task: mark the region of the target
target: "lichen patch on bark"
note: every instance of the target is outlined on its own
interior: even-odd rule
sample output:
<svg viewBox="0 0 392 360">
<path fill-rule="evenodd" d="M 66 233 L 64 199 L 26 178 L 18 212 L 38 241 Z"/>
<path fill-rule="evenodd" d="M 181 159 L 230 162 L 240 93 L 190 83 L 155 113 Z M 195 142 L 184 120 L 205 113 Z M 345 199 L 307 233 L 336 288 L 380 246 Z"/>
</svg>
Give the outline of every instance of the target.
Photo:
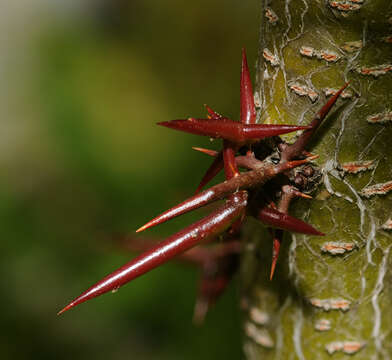
<svg viewBox="0 0 392 360">
<path fill-rule="evenodd" d="M 346 354 L 350 354 L 351 355 L 356 353 L 362 349 L 366 344 L 365 342 L 359 341 L 336 341 L 330 343 L 325 346 L 326 351 L 331 355 L 335 353 L 336 352 L 342 352 Z"/>
<path fill-rule="evenodd" d="M 311 304 L 312 305 L 317 308 L 319 308 L 325 311 L 336 310 L 340 310 L 344 312 L 349 310 L 351 305 L 351 303 L 349 300 L 345 299 L 337 298 L 339 299 L 323 299 L 313 298 L 309 300 Z"/>
<path fill-rule="evenodd" d="M 364 188 L 360 191 L 360 195 L 364 197 L 369 198 L 376 195 L 385 195 L 392 190 L 392 181 L 389 181 L 384 183 L 380 183 L 370 186 Z"/>
<path fill-rule="evenodd" d="M 372 124 L 385 124 L 389 122 L 392 122 L 392 111 L 388 110 L 387 110 L 383 112 L 370 115 L 366 118 L 367 122 L 371 123 Z"/>
<path fill-rule="evenodd" d="M 341 255 L 347 252 L 351 251 L 356 247 L 355 243 L 349 242 L 327 242 L 322 245 L 321 250 L 324 253 L 328 253 L 332 255 Z"/>
<path fill-rule="evenodd" d="M 322 332 L 328 331 L 331 330 L 332 324 L 331 326 L 331 321 L 327 319 L 319 319 L 315 324 L 315 330 Z"/>
<path fill-rule="evenodd" d="M 313 102 L 315 102 L 318 98 L 318 93 L 311 88 L 309 86 L 300 84 L 300 83 L 295 82 L 290 84 L 289 83 L 289 88 L 296 94 L 300 96 L 306 96 Z"/>
<path fill-rule="evenodd" d="M 366 76 L 372 76 L 376 78 L 380 76 L 385 75 L 389 72 L 392 71 L 392 64 L 387 63 L 389 64 L 384 64 L 371 67 L 359 67 L 355 70 L 360 74 Z"/>
<path fill-rule="evenodd" d="M 357 173 L 366 171 L 374 169 L 376 164 L 374 160 L 369 160 L 365 161 L 360 161 L 348 162 L 341 164 L 341 166 L 342 170 L 346 173 L 353 174 L 357 174 Z"/>
</svg>

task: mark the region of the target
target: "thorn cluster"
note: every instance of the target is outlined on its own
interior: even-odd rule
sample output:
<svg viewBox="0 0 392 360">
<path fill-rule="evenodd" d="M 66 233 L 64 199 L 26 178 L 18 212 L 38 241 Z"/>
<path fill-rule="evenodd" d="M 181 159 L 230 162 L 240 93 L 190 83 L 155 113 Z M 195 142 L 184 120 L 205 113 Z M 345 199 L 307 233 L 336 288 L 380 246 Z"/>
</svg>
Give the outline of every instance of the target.
<svg viewBox="0 0 392 360">
<path fill-rule="evenodd" d="M 251 80 L 245 52 L 243 49 L 240 89 L 240 101 L 241 107 L 240 122 L 234 121 L 219 114 L 206 105 L 207 118 L 202 119 L 192 118 L 168 121 L 158 124 L 169 128 L 194 134 L 223 139 L 222 149 L 218 152 L 201 148 L 193 148 L 215 158 L 193 196 L 159 215 L 136 231 L 140 232 L 215 201 L 225 199 L 224 204 L 207 216 L 148 249 L 140 248 L 142 253 L 92 286 L 62 309 L 58 315 L 81 303 L 122 286 L 132 280 L 179 255 L 183 258 L 199 264 L 202 270 L 202 276 L 195 311 L 195 320 L 199 322 L 203 320 L 208 309 L 225 289 L 238 263 L 240 229 L 246 215 L 251 215 L 269 227 L 273 240 L 271 280 L 275 269 L 284 230 L 314 235 L 325 235 L 310 225 L 288 214 L 288 208 L 291 200 L 298 196 L 309 198 L 310 196 L 303 194 L 286 180 L 283 184 L 279 183 L 281 189 L 277 207 L 270 201 L 260 201 L 261 187 L 279 174 L 288 179 L 290 170 L 311 161 L 317 157 L 306 152 L 304 148 L 348 83 L 335 93 L 316 115 L 309 126 L 256 124 L 256 114 Z M 281 139 L 277 148 L 270 151 L 271 156 L 261 157 L 255 149 L 264 145 L 264 139 L 299 130 L 304 130 L 293 144 L 286 144 Z M 213 179 L 223 168 L 225 176 L 225 181 L 202 191 L 209 181 Z M 217 238 L 220 234 L 224 241 L 214 250 L 210 248 L 194 247 Z M 272 159 L 272 153 L 278 151 L 279 158 Z"/>
</svg>

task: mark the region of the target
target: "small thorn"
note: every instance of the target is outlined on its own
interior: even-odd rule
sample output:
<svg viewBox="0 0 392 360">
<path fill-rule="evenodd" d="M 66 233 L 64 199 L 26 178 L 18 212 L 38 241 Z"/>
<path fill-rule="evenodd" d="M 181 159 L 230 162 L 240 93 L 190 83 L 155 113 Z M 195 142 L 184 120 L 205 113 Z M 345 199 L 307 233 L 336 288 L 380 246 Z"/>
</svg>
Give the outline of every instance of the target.
<svg viewBox="0 0 392 360">
<path fill-rule="evenodd" d="M 204 104 L 205 107 L 208 113 L 208 118 L 218 120 L 216 119 L 221 119 L 223 116 L 213 110 L 206 104 Z"/>
<path fill-rule="evenodd" d="M 289 189 L 288 191 L 295 195 L 295 196 L 304 198 L 308 199 L 312 199 L 312 196 L 311 196 L 307 194 L 305 194 L 301 192 L 293 186 L 289 186 L 288 185 Z"/>
<path fill-rule="evenodd" d="M 308 199 L 312 199 L 312 196 L 299 192 L 296 192 L 295 194 L 296 196 Z"/>
<path fill-rule="evenodd" d="M 270 280 L 271 282 L 275 271 L 277 261 L 277 257 L 273 257 L 272 260 L 271 268 L 270 273 Z"/>
<path fill-rule="evenodd" d="M 254 152 L 250 149 L 248 150 L 247 151 L 246 156 L 249 157 L 255 157 Z"/>
<path fill-rule="evenodd" d="M 288 169 L 291 169 L 295 167 L 300 166 L 309 162 L 308 158 L 301 160 L 296 160 L 290 161 L 286 163 L 284 163 Z"/>
<path fill-rule="evenodd" d="M 238 148 L 236 145 L 226 140 L 224 140 L 223 145 L 223 157 L 225 174 L 226 180 L 232 179 L 231 178 L 239 175 L 239 172 L 237 167 L 235 158 L 235 154 Z"/>
<path fill-rule="evenodd" d="M 273 238 L 272 261 L 271 265 L 270 276 L 270 280 L 271 282 L 275 271 L 278 258 L 283 237 L 283 231 L 281 230 L 273 230 L 271 231 Z"/>
<path fill-rule="evenodd" d="M 320 156 L 318 155 L 314 155 L 312 156 L 311 156 L 301 160 L 294 160 L 286 162 L 281 163 L 280 165 L 288 169 L 292 169 L 292 168 L 300 166 L 310 162 L 318 158 Z"/>
<path fill-rule="evenodd" d="M 196 147 L 192 147 L 192 149 L 200 152 L 210 156 L 213 157 L 217 157 L 218 153 L 217 151 L 212 150 L 204 148 Z"/>
<path fill-rule="evenodd" d="M 308 160 L 306 161 L 310 162 L 320 157 L 318 156 L 320 155 L 313 155 L 308 157 L 304 160 Z"/>
<path fill-rule="evenodd" d="M 302 154 L 307 157 L 310 157 L 315 155 L 305 150 L 303 150 Z"/>
<path fill-rule="evenodd" d="M 291 185 L 284 185 L 282 188 L 282 192 L 291 199 L 293 196 L 302 197 L 308 199 L 312 199 L 312 196 L 303 193 L 298 190 L 298 189 Z M 287 212 L 287 210 L 283 210 L 282 212 Z"/>
<path fill-rule="evenodd" d="M 276 210 L 278 210 L 276 204 L 272 201 L 270 201 L 269 204 L 270 207 Z"/>
<path fill-rule="evenodd" d="M 206 185 L 217 175 L 221 172 L 220 171 L 224 168 L 223 158 L 223 154 L 222 151 L 218 153 L 217 154 L 214 160 L 210 166 L 207 170 L 200 182 L 194 194 L 198 194 L 203 188 Z"/>
</svg>

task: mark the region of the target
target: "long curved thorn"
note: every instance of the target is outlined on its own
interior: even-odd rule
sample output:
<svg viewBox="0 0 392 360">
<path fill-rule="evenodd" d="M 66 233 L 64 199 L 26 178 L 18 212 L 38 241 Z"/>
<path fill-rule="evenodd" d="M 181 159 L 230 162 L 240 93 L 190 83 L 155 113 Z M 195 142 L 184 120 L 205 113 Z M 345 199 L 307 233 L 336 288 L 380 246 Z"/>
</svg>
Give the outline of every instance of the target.
<svg viewBox="0 0 392 360">
<path fill-rule="evenodd" d="M 301 220 L 279 211 L 279 210 L 268 207 L 264 207 L 258 212 L 257 217 L 260 221 L 267 225 L 272 227 L 277 228 L 284 230 L 306 234 L 324 236 L 325 234 L 317 230 L 309 224 Z"/>
<path fill-rule="evenodd" d="M 221 199 L 234 192 L 254 187 L 258 185 L 261 185 L 278 174 L 293 168 L 304 164 L 314 159 L 316 157 L 313 157 L 302 160 L 297 160 L 284 163 L 280 163 L 276 165 L 267 162 L 263 162 L 259 169 L 245 172 L 222 183 L 220 183 L 191 197 L 159 215 L 135 231 L 140 232 L 146 230 L 146 229 L 160 224 L 190 211 L 194 210 L 214 201 Z"/>
<path fill-rule="evenodd" d="M 183 119 L 160 122 L 156 124 L 176 130 L 198 135 L 207 136 L 213 138 L 221 138 L 237 144 L 243 144 L 251 140 L 262 139 L 268 137 L 279 135 L 301 130 L 311 129 L 311 126 L 284 125 L 262 124 L 245 124 L 225 118 L 219 119 L 201 119 L 192 118 L 188 119 Z"/>
<path fill-rule="evenodd" d="M 245 47 L 242 50 L 242 65 L 241 69 L 240 92 L 241 118 L 241 122 L 245 124 L 254 124 L 256 121 L 256 115 L 252 85 L 249 69 L 247 61 Z"/>
<path fill-rule="evenodd" d="M 223 206 L 204 218 L 180 231 L 124 265 L 98 282 L 72 301 L 57 314 L 59 315 L 81 303 L 110 291 L 115 290 L 132 280 L 155 268 L 181 253 L 188 250 L 201 242 L 205 242 L 215 237 L 227 229 L 244 211 L 247 204 L 247 192 L 236 193 L 237 196 L 236 201 L 231 196 Z"/>
<path fill-rule="evenodd" d="M 309 141 L 312 136 L 319 127 L 322 122 L 329 112 L 332 107 L 336 102 L 340 95 L 349 84 L 349 82 L 347 82 L 334 94 L 320 110 L 316 115 L 310 124 L 311 128 L 303 132 L 294 143 L 283 150 L 281 156 L 281 160 L 287 161 L 292 159 L 300 155 Z"/>
</svg>

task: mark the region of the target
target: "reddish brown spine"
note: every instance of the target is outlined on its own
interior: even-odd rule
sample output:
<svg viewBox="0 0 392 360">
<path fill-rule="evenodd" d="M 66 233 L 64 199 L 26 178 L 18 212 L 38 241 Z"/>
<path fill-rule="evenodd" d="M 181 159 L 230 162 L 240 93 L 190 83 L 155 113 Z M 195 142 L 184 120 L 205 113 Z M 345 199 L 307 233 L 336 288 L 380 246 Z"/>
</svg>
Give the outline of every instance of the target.
<svg viewBox="0 0 392 360">
<path fill-rule="evenodd" d="M 259 212 L 257 216 L 260 221 L 269 226 L 280 229 L 289 231 L 294 232 L 312 235 L 324 236 L 325 234 L 319 231 L 310 225 L 303 221 L 287 214 L 279 211 L 270 207 L 263 207 Z"/>
<path fill-rule="evenodd" d="M 213 138 L 221 138 L 239 144 L 244 144 L 248 141 L 253 140 L 257 140 L 301 130 L 310 129 L 310 126 L 284 125 L 260 124 L 244 124 L 227 118 L 215 119 L 201 119 L 191 118 L 189 119 L 184 119 L 167 121 L 158 123 L 158 125 L 164 126 L 176 130 L 198 135 L 207 136 Z"/>
<path fill-rule="evenodd" d="M 256 120 L 256 115 L 252 85 L 249 69 L 247 62 L 246 53 L 245 49 L 243 47 L 242 52 L 242 65 L 241 69 L 240 92 L 241 116 L 241 122 L 244 124 L 255 124 Z"/>
<path fill-rule="evenodd" d="M 177 255 L 188 250 L 201 242 L 205 242 L 210 240 L 227 229 L 234 221 L 240 217 L 247 204 L 247 192 L 238 192 L 235 201 L 231 196 L 223 206 L 208 216 L 178 232 L 139 256 L 129 262 L 107 276 L 84 292 L 65 307 L 58 313 L 59 315 L 75 306 L 88 300 L 110 291 L 115 290 L 132 280 L 166 262 Z"/>
<path fill-rule="evenodd" d="M 217 200 L 221 199 L 238 190 L 243 190 L 264 184 L 268 180 L 280 173 L 305 163 L 313 158 L 309 158 L 307 159 L 288 162 L 275 165 L 266 161 L 260 169 L 248 171 L 232 178 L 222 183 L 216 185 L 188 199 L 158 216 L 139 228 L 136 232 L 140 232 L 146 230 L 146 229 L 160 224 L 178 216 L 201 207 Z"/>
</svg>

